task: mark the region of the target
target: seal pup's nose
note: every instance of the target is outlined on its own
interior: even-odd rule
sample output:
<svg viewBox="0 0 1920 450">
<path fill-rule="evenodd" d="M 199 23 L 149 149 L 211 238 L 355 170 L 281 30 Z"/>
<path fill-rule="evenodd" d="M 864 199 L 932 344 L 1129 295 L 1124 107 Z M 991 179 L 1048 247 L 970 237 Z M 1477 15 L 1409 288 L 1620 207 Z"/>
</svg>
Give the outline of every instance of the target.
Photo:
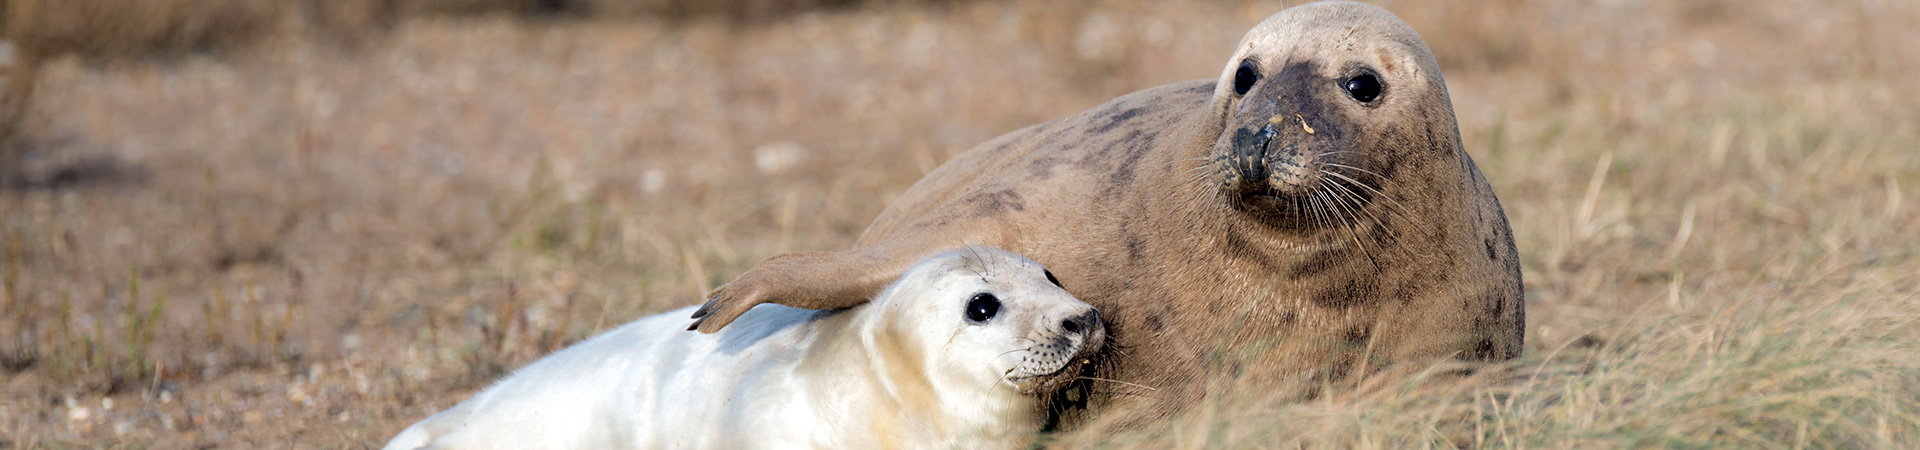
<svg viewBox="0 0 1920 450">
<path fill-rule="evenodd" d="M 1079 335 L 1088 332 L 1101 324 L 1097 310 L 1089 310 L 1087 313 L 1064 320 L 1061 324 L 1062 330 L 1069 335 Z"/>
</svg>

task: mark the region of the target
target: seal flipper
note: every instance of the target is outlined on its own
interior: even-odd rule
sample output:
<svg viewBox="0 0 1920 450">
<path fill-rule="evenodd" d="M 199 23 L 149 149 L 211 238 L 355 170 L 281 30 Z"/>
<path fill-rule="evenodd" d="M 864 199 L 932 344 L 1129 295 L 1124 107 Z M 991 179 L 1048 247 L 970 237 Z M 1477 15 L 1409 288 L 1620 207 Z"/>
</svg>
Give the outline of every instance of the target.
<svg viewBox="0 0 1920 450">
<path fill-rule="evenodd" d="M 935 251 L 925 239 L 913 239 L 907 242 L 890 242 L 847 251 L 789 253 L 774 256 L 757 264 L 708 295 L 709 300 L 693 313 L 694 323 L 687 329 L 713 334 L 760 303 L 773 303 L 798 308 L 820 310 L 847 308 L 865 303 L 919 261 Z"/>
</svg>

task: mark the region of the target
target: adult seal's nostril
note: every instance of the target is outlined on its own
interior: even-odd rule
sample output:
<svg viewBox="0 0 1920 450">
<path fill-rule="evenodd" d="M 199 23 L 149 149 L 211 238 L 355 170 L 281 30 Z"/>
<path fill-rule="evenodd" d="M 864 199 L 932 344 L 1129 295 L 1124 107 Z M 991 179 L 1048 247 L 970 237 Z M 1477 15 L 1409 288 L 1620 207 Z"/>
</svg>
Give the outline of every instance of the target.
<svg viewBox="0 0 1920 450">
<path fill-rule="evenodd" d="M 1257 129 L 1242 128 L 1236 131 L 1233 140 L 1234 158 L 1232 162 L 1232 167 L 1248 180 L 1260 180 L 1266 177 L 1266 165 L 1264 161 L 1274 138 L 1279 133 L 1273 124 L 1268 124 Z"/>
</svg>

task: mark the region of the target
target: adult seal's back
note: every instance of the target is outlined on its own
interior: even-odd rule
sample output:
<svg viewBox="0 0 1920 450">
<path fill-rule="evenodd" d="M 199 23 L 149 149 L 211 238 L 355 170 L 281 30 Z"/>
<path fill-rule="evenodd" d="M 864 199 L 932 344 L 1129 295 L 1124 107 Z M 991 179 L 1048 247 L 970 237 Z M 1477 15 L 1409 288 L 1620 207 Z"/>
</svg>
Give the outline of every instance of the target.
<svg viewBox="0 0 1920 450">
<path fill-rule="evenodd" d="M 850 250 L 779 255 L 762 262 L 718 290 L 697 314 L 700 331 L 713 332 L 755 304 L 768 302 L 815 309 L 849 306 L 870 297 L 918 259 L 964 244 L 988 244 L 1023 253 L 1051 268 L 1068 290 L 1107 316 L 1113 352 L 1096 377 L 1120 381 L 1092 385 L 1096 408 L 1108 400 L 1160 414 L 1197 401 L 1208 382 L 1229 378 L 1284 380 L 1337 378 L 1436 359 L 1504 360 L 1521 352 L 1524 327 L 1521 274 L 1509 225 L 1492 189 L 1463 149 L 1445 85 L 1431 51 L 1409 26 L 1382 8 L 1351 2 L 1324 2 L 1289 8 L 1263 21 L 1242 39 L 1218 79 L 1182 82 L 1130 94 L 1088 111 L 1015 131 L 982 144 L 932 172 L 886 209 Z"/>
</svg>

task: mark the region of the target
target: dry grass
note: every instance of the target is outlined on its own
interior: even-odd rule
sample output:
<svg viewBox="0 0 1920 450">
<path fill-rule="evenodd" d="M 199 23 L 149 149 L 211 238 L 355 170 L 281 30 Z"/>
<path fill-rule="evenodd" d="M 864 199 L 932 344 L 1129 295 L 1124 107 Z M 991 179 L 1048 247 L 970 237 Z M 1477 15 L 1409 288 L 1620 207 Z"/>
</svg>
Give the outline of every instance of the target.
<svg viewBox="0 0 1920 450">
<path fill-rule="evenodd" d="M 33 59 L 74 53 L 98 61 L 157 56 L 174 57 L 190 52 L 216 52 L 294 33 L 352 44 L 364 43 L 369 36 L 385 35 L 401 20 L 450 16 L 503 16 L 530 19 L 622 19 L 647 18 L 675 23 L 716 18 L 740 24 L 757 24 L 810 12 L 865 7 L 899 6 L 938 7 L 957 0 L 0 0 L 0 33 Z"/>
<path fill-rule="evenodd" d="M 505 15 L 408 16 L 354 45 L 288 25 L 217 52 L 106 61 L 55 56 L 40 62 L 15 153 L 0 167 L 0 448 L 368 447 L 542 353 L 641 315 L 682 305 L 763 257 L 787 251 L 844 247 L 890 199 L 940 162 L 986 138 L 1151 85 L 1216 75 L 1241 31 L 1283 5 L 1116 1 L 1085 5 L 1011 1 L 802 14 L 767 23 L 651 19 L 524 20 Z M 1467 144 L 1502 196 L 1523 252 L 1529 308 L 1529 353 L 1511 367 L 1468 380 L 1334 387 L 1307 403 L 1279 403 L 1237 393 L 1161 426 L 1102 437 L 1061 436 L 1066 447 L 1447 448 L 1905 448 L 1920 438 L 1920 192 L 1920 79 L 1920 5 L 1889 0 L 1831 4 L 1784 1 L 1641 4 L 1570 2 L 1388 2 L 1432 43 L 1446 71 Z"/>
<path fill-rule="evenodd" d="M 1731 298 L 1733 304 L 1687 314 L 1654 314 L 1632 317 L 1602 332 L 1608 337 L 1577 340 L 1468 380 L 1431 378 L 1416 382 L 1393 381 L 1329 388 L 1330 394 L 1306 402 L 1280 403 L 1254 397 L 1220 396 L 1221 402 L 1162 426 L 1086 443 L 1072 441 L 1072 447 L 1239 448 L 1909 448 L 1920 436 L 1920 367 L 1913 323 L 1920 314 L 1911 293 L 1894 293 L 1882 273 L 1859 279 L 1845 275 L 1824 283 L 1754 289 Z M 1892 297 L 1896 306 L 1867 302 Z"/>
</svg>

